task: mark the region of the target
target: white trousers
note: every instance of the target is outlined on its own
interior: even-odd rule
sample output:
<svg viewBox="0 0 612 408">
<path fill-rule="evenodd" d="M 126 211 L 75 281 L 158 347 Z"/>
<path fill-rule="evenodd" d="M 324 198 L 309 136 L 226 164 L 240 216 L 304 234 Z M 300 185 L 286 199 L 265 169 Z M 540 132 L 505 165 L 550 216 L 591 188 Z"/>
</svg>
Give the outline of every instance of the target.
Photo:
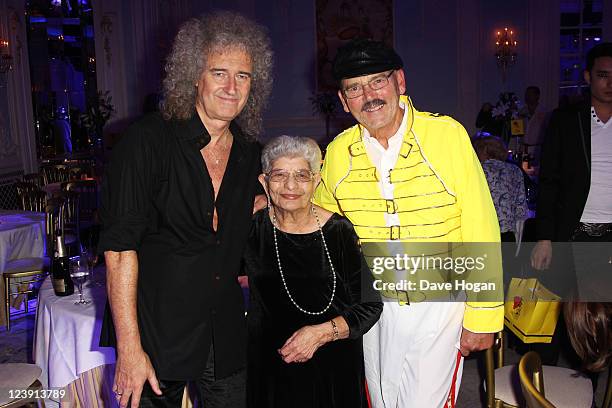
<svg viewBox="0 0 612 408">
<path fill-rule="evenodd" d="M 461 380 L 463 360 L 459 353 L 459 344 L 465 307 L 463 302 L 444 303 L 440 302 L 418 303 L 402 306 L 394 302 L 385 302 L 381 318 L 363 338 L 366 380 L 373 408 L 431 408 L 454 407 Z"/>
</svg>

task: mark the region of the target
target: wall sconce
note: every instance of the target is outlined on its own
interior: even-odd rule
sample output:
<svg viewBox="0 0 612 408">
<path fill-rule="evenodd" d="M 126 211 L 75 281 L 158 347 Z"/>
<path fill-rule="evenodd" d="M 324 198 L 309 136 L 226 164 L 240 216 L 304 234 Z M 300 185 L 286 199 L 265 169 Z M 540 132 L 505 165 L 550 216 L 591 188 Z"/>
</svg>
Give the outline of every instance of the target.
<svg viewBox="0 0 612 408">
<path fill-rule="evenodd" d="M 507 69 L 515 63 L 517 59 L 517 42 L 515 39 L 515 35 L 514 31 L 505 27 L 504 30 L 500 30 L 496 32 L 496 43 L 495 41 L 496 50 L 495 55 L 498 67 L 501 69 L 502 75 L 502 82 L 505 82 Z"/>
<path fill-rule="evenodd" d="M 9 54 L 9 45 L 8 41 L 4 40 L 0 40 L 0 74 L 4 74 L 12 70 L 13 57 Z"/>
</svg>

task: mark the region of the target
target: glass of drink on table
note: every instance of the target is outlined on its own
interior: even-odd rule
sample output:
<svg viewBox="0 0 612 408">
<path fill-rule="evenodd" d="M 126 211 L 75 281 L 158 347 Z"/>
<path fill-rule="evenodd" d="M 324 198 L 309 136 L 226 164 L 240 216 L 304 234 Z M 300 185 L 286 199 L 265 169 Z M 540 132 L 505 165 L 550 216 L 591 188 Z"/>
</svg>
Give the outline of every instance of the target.
<svg viewBox="0 0 612 408">
<path fill-rule="evenodd" d="M 89 275 L 89 269 L 85 257 L 78 256 L 70 258 L 70 275 L 74 283 L 77 287 L 79 294 L 79 300 L 74 304 L 89 304 L 91 301 L 83 298 L 83 285 L 87 279 Z"/>
</svg>

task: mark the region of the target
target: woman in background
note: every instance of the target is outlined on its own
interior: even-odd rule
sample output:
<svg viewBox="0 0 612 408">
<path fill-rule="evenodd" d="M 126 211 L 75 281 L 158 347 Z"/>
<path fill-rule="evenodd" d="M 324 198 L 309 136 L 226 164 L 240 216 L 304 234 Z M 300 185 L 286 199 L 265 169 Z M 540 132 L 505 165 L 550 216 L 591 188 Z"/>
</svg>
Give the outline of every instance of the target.
<svg viewBox="0 0 612 408">
<path fill-rule="evenodd" d="M 494 136 L 483 136 L 475 138 L 472 142 L 485 174 L 499 221 L 502 242 L 512 242 L 516 241 L 515 233 L 520 230 L 519 226 L 527 217 L 528 209 L 523 176 L 522 172 L 516 165 L 506 162 L 508 151 L 502 140 Z"/>
<path fill-rule="evenodd" d="M 567 302 L 564 306 L 564 317 L 572 346 L 582 361 L 585 369 L 592 372 L 599 372 L 603 370 L 612 363 L 612 303 L 592 302 Z"/>
</svg>

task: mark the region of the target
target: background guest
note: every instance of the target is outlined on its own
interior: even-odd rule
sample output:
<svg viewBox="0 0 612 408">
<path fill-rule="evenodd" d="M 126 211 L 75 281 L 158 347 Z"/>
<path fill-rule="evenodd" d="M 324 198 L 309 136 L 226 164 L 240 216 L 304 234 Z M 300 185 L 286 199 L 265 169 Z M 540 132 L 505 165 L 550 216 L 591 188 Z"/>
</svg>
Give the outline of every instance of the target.
<svg viewBox="0 0 612 408">
<path fill-rule="evenodd" d="M 528 209 L 523 174 L 516 165 L 506 162 L 508 151 L 502 140 L 494 136 L 484 136 L 473 139 L 473 146 L 482 165 L 489 187 L 499 222 L 502 241 L 511 242 L 516 240 L 516 233 L 521 231 L 521 226 L 528 214 Z"/>
<path fill-rule="evenodd" d="M 612 303 L 590 302 L 572 302 L 564 303 L 564 314 L 566 325 L 572 345 L 577 354 L 583 362 L 583 367 L 587 370 L 595 372 L 601 371 L 608 367 L 612 362 Z"/>
</svg>

